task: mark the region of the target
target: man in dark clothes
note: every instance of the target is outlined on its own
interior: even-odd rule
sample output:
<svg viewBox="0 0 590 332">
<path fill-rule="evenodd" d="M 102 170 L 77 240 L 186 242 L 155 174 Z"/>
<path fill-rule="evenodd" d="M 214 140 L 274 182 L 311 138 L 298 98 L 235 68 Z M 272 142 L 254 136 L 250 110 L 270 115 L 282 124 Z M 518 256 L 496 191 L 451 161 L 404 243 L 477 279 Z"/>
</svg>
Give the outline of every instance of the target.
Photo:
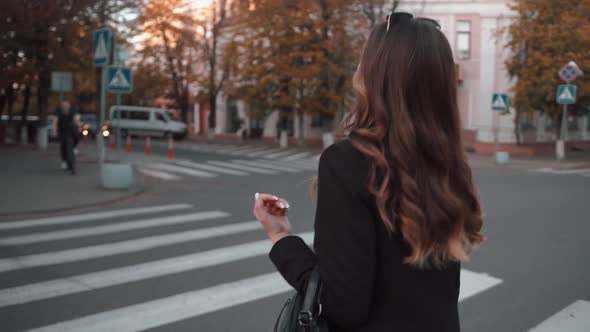
<svg viewBox="0 0 590 332">
<path fill-rule="evenodd" d="M 62 167 L 66 166 L 69 171 L 73 174 L 76 172 L 75 167 L 74 140 L 74 136 L 77 135 L 77 118 L 75 113 L 71 109 L 69 101 L 63 100 L 60 107 L 56 112 L 57 120 L 56 129 L 57 127 L 57 135 L 59 139 L 62 163 Z"/>
</svg>

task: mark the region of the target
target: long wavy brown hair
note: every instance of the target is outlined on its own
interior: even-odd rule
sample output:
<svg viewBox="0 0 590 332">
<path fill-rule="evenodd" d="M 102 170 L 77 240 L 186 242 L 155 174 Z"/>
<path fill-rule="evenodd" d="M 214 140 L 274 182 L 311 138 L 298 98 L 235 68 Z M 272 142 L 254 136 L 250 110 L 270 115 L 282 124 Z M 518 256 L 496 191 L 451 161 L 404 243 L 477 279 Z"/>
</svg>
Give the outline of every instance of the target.
<svg viewBox="0 0 590 332">
<path fill-rule="evenodd" d="M 421 267 L 441 266 L 448 261 L 465 261 L 475 246 L 482 242 L 482 213 L 472 174 L 462 145 L 460 116 L 457 101 L 457 80 L 452 52 L 446 37 L 432 21 L 403 16 L 401 19 L 394 17 L 388 30 L 387 23 L 377 24 L 367 40 L 358 69 L 353 80 L 358 101 L 346 121 L 350 141 L 369 161 L 368 189 L 375 199 L 381 221 L 391 233 L 399 231 L 412 250 L 404 262 Z"/>
</svg>

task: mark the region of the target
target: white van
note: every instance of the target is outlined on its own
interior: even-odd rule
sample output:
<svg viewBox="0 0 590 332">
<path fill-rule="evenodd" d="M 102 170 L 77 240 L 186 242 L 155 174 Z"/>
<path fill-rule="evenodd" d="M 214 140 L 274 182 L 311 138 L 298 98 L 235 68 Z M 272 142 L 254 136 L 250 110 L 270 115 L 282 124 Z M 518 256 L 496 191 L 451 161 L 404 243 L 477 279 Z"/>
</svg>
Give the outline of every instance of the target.
<svg viewBox="0 0 590 332">
<path fill-rule="evenodd" d="M 168 114 L 159 108 L 154 108 L 116 105 L 110 108 L 109 117 L 111 125 L 113 131 L 120 127 L 123 136 L 129 135 L 163 137 L 172 137 L 176 139 L 181 139 L 185 137 L 187 133 L 187 125 L 181 122 L 172 120 Z"/>
</svg>

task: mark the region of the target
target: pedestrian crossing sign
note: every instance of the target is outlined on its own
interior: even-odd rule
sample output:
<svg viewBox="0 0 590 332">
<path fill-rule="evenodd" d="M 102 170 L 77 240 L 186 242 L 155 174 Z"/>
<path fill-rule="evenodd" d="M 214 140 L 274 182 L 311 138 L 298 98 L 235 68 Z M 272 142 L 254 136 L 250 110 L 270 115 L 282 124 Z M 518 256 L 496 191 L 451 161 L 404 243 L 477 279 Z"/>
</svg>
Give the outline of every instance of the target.
<svg viewBox="0 0 590 332">
<path fill-rule="evenodd" d="M 509 97 L 507 94 L 495 93 L 494 92 L 492 99 L 492 110 L 496 111 L 507 112 L 509 109 Z"/>
<path fill-rule="evenodd" d="M 114 93 L 132 93 L 132 73 L 130 68 L 126 67 L 120 67 L 112 66 L 108 68 L 107 75 L 107 88 L 109 92 Z"/>
<path fill-rule="evenodd" d="M 106 28 L 102 28 L 94 31 L 93 38 L 93 61 L 96 66 L 105 66 L 110 64 L 111 58 L 111 54 L 113 43 L 113 35 L 112 31 Z"/>
<path fill-rule="evenodd" d="M 556 99 L 558 104 L 573 104 L 576 102 L 577 86 L 573 85 L 559 85 L 557 89 Z"/>
</svg>

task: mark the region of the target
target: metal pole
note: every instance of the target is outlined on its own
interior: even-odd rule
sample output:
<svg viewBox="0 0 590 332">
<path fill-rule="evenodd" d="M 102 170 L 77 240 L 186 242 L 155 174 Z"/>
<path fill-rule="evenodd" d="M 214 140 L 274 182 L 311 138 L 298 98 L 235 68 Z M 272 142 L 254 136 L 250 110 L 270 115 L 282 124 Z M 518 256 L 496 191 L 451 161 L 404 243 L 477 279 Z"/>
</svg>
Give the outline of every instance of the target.
<svg viewBox="0 0 590 332">
<path fill-rule="evenodd" d="M 568 124 L 567 118 L 568 120 L 567 113 L 567 104 L 564 104 L 563 107 L 562 117 L 561 130 L 561 139 L 565 142 L 567 138 Z"/>
<path fill-rule="evenodd" d="M 105 121 L 105 115 L 106 93 L 106 66 L 101 67 L 101 82 L 100 101 L 99 130 L 98 139 L 97 139 L 99 158 L 99 163 L 101 167 L 104 161 L 105 153 L 104 148 L 104 137 L 102 131 L 102 127 Z"/>
<path fill-rule="evenodd" d="M 118 159 L 121 160 L 121 135 L 120 122 L 122 114 L 122 111 L 119 109 L 117 113 L 118 114 L 117 121 L 116 139 L 117 155 Z M 121 103 L 121 94 L 117 92 L 116 97 L 116 105 L 120 105 Z"/>
<path fill-rule="evenodd" d="M 494 160 L 496 157 L 496 155 L 499 149 L 499 117 L 498 112 L 494 112 Z"/>
</svg>

